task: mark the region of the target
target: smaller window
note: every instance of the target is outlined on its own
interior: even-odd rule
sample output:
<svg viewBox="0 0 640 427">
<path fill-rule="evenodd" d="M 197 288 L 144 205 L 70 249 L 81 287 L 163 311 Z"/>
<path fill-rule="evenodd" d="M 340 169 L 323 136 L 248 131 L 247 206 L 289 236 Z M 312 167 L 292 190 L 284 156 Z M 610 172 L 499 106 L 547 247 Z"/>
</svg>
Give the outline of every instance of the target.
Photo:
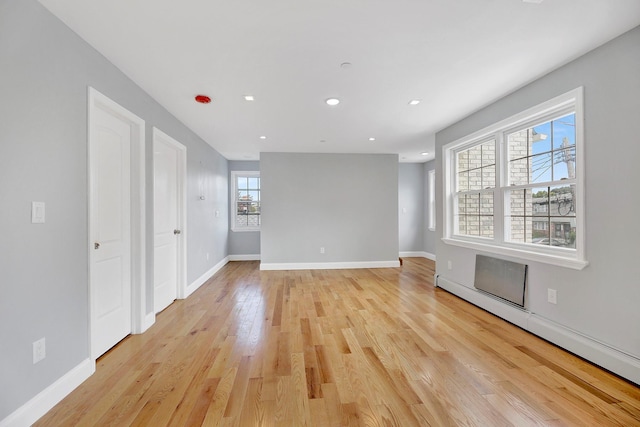
<svg viewBox="0 0 640 427">
<path fill-rule="evenodd" d="M 233 212 L 232 221 L 232 231 L 255 231 L 260 230 L 261 218 L 261 212 L 260 205 L 261 201 L 260 188 L 260 176 L 259 172 L 232 171 L 231 173 L 233 188 L 233 203 L 232 208 Z"/>
<path fill-rule="evenodd" d="M 435 170 L 430 170 L 428 173 L 428 229 L 431 231 L 435 231 L 436 223 L 436 217 L 435 194 Z"/>
</svg>

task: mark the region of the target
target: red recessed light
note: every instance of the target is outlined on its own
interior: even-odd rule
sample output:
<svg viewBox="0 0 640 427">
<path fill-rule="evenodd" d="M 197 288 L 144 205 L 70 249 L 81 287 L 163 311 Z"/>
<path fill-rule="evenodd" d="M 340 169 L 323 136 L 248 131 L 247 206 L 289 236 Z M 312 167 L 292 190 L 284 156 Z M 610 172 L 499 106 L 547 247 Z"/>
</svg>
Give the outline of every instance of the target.
<svg viewBox="0 0 640 427">
<path fill-rule="evenodd" d="M 196 102 L 204 104 L 207 104 L 211 102 L 211 98 L 209 96 L 203 95 L 199 94 L 201 95 L 196 95 L 195 98 Z"/>
</svg>

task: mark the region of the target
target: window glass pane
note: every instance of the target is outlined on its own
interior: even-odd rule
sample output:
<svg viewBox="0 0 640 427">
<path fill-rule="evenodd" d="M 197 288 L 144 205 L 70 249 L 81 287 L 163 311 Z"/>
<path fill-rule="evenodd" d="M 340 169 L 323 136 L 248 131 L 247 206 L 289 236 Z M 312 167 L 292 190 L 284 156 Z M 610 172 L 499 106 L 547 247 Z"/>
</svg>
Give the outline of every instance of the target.
<svg viewBox="0 0 640 427">
<path fill-rule="evenodd" d="M 516 190 L 509 193 L 510 208 L 510 212 L 512 216 L 516 216 L 523 217 L 525 216 L 525 190 Z"/>
<path fill-rule="evenodd" d="M 494 237 L 493 231 L 494 207 L 494 197 L 493 193 L 487 193 L 480 196 L 480 235 L 484 237 Z"/>
<path fill-rule="evenodd" d="M 469 174 L 469 191 L 479 190 L 482 189 L 482 170 L 478 168 L 476 169 L 472 169 L 468 172 Z"/>
<path fill-rule="evenodd" d="M 472 147 L 468 150 L 469 164 L 469 169 L 471 170 L 480 168 L 482 165 L 482 149 L 481 145 L 477 145 Z"/>
<path fill-rule="evenodd" d="M 457 170 L 460 172 L 467 171 L 469 168 L 469 154 L 467 150 L 459 152 L 456 154 L 457 160 Z"/>
<path fill-rule="evenodd" d="M 466 204 L 466 195 L 462 195 L 457 198 L 457 214 L 460 215 L 464 215 L 467 213 Z"/>
<path fill-rule="evenodd" d="M 248 187 L 248 181 L 246 177 L 237 177 L 237 189 L 240 190 L 246 190 Z"/>
<path fill-rule="evenodd" d="M 575 218 L 571 217 L 551 217 L 550 220 L 548 244 L 552 246 L 571 248 L 576 248 L 575 223 Z"/>
<path fill-rule="evenodd" d="M 495 169 L 495 165 L 489 165 L 482 168 L 482 188 L 485 189 L 491 188 L 495 188 L 495 178 L 496 174 Z"/>
<path fill-rule="evenodd" d="M 468 234 L 467 233 L 467 229 L 466 222 L 467 217 L 465 216 L 458 216 L 458 230 L 457 234 L 464 235 Z"/>
<path fill-rule="evenodd" d="M 573 179 L 575 178 L 575 145 L 573 148 L 569 148 L 557 151 L 554 152 L 554 161 L 553 178 L 554 180 Z"/>
<path fill-rule="evenodd" d="M 480 211 L 480 195 L 478 194 L 469 194 L 471 195 L 467 195 L 466 201 L 467 205 L 467 215 L 471 215 L 475 216 L 479 215 Z"/>
<path fill-rule="evenodd" d="M 528 179 L 529 177 L 529 158 L 521 158 L 523 159 L 514 160 L 510 161 L 508 166 L 509 172 L 509 185 L 525 185 L 529 183 Z"/>
<path fill-rule="evenodd" d="M 479 216 L 474 215 L 472 216 L 467 216 L 466 223 L 467 221 L 467 233 L 465 234 L 472 236 L 480 236 L 480 223 Z"/>
<path fill-rule="evenodd" d="M 255 177 L 249 177 L 248 179 L 247 177 L 248 187 L 250 189 L 258 189 L 259 187 L 259 178 Z"/>
<path fill-rule="evenodd" d="M 466 171 L 464 172 L 458 173 L 457 178 L 458 178 L 457 187 L 457 191 L 460 192 L 468 191 L 469 189 L 469 173 L 470 172 Z"/>
<path fill-rule="evenodd" d="M 491 140 L 482 144 L 482 166 L 495 165 L 495 140 Z"/>
<path fill-rule="evenodd" d="M 538 216 L 547 217 L 549 214 L 549 206 L 548 191 L 548 187 L 543 188 L 534 188 L 531 190 L 532 196 L 532 201 L 531 199 L 532 206 L 532 210 L 531 214 L 534 216 Z M 536 219 L 537 221 L 540 219 Z"/>
<path fill-rule="evenodd" d="M 522 243 L 525 242 L 526 228 L 526 222 L 524 217 L 511 217 L 510 224 L 510 240 L 514 242 L 518 242 Z"/>
<path fill-rule="evenodd" d="M 480 215 L 493 216 L 494 210 L 494 201 L 492 193 L 488 193 L 480 195 Z"/>
<path fill-rule="evenodd" d="M 530 136 L 531 154 L 536 154 L 545 153 L 551 151 L 551 122 L 547 122 L 533 127 L 530 131 L 529 138 Z"/>
<path fill-rule="evenodd" d="M 537 155 L 533 156 L 530 160 L 531 164 L 531 174 L 529 180 L 530 183 L 548 182 L 553 179 L 551 170 L 552 170 L 552 153 L 544 153 Z"/>
<path fill-rule="evenodd" d="M 558 119 L 557 119 L 552 122 L 553 128 L 553 146 L 554 150 L 565 148 L 572 146 L 575 147 L 575 114 L 571 114 Z"/>
<path fill-rule="evenodd" d="M 576 190 L 575 185 L 568 185 L 566 186 L 558 186 L 550 188 L 549 199 L 549 210 L 551 216 L 558 216 L 575 217 L 575 198 Z"/>
<path fill-rule="evenodd" d="M 527 130 L 523 130 L 521 131 L 509 134 L 507 138 L 508 146 L 508 154 L 509 160 L 513 160 L 518 159 L 525 158 L 531 154 L 529 151 L 529 136 Z"/>
<path fill-rule="evenodd" d="M 480 235 L 484 237 L 492 238 L 494 237 L 493 220 L 493 216 L 481 216 L 480 219 Z"/>
</svg>

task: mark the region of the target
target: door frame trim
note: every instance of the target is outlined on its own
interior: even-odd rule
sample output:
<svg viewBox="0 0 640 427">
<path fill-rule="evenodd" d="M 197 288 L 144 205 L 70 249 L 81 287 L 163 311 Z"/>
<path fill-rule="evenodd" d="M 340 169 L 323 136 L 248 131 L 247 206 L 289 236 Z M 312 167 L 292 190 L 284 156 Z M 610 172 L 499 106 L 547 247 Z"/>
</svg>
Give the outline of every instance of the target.
<svg viewBox="0 0 640 427">
<path fill-rule="evenodd" d="M 93 110 L 99 108 L 128 122 L 131 126 L 132 131 L 131 140 L 131 172 L 130 176 L 131 220 L 131 332 L 137 334 L 144 332 L 150 326 L 146 314 L 146 215 L 145 202 L 146 198 L 145 181 L 145 121 L 118 104 L 89 85 L 88 89 L 87 144 L 88 214 L 87 246 L 88 254 L 88 264 L 89 332 L 89 355 L 94 360 L 100 355 L 94 355 L 92 339 L 94 316 L 92 311 L 91 296 L 92 286 L 91 282 L 92 238 L 91 234 L 92 226 L 92 198 L 91 142 L 94 117 Z"/>
<path fill-rule="evenodd" d="M 181 231 L 181 237 L 177 243 L 177 256 L 178 260 L 177 271 L 177 284 L 176 295 L 178 299 L 183 299 L 187 297 L 187 273 L 186 269 L 187 263 L 187 204 L 186 199 L 187 189 L 186 182 L 187 160 L 187 150 L 186 146 L 182 144 L 156 127 L 152 127 L 154 152 L 156 143 L 164 143 L 174 147 L 177 151 L 177 178 L 178 176 L 177 189 L 178 227 Z M 155 154 L 154 154 L 153 163 L 153 177 L 155 186 Z M 153 234 L 155 240 L 155 226 L 154 223 Z M 154 240 L 153 247 L 155 252 L 155 241 Z M 153 212 L 155 222 L 155 211 L 154 214 Z M 155 253 L 154 254 L 154 263 L 155 261 Z"/>
</svg>

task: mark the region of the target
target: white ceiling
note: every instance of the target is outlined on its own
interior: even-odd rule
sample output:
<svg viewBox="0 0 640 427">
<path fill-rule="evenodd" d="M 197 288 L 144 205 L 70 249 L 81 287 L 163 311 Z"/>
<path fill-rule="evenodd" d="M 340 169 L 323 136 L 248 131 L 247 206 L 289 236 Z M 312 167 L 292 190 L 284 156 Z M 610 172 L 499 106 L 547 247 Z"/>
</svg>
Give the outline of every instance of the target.
<svg viewBox="0 0 640 427">
<path fill-rule="evenodd" d="M 640 24 L 640 0 L 546 0 L 539 4 L 517 0 L 228 0 L 39 0 L 46 7 L 132 79 L 164 107 L 227 158 L 233 160 L 259 159 L 259 152 L 399 153 L 402 162 L 421 162 L 434 158 L 434 133 L 512 91 Z M 193 97 L 201 92 L 214 100 L 208 105 L 197 104 Z M 330 97 L 340 98 L 341 104 L 331 108 L 323 102 Z M 408 106 L 411 99 L 421 99 L 419 106 Z M 244 95 L 254 95 L 255 101 L 244 101 Z"/>
</svg>

